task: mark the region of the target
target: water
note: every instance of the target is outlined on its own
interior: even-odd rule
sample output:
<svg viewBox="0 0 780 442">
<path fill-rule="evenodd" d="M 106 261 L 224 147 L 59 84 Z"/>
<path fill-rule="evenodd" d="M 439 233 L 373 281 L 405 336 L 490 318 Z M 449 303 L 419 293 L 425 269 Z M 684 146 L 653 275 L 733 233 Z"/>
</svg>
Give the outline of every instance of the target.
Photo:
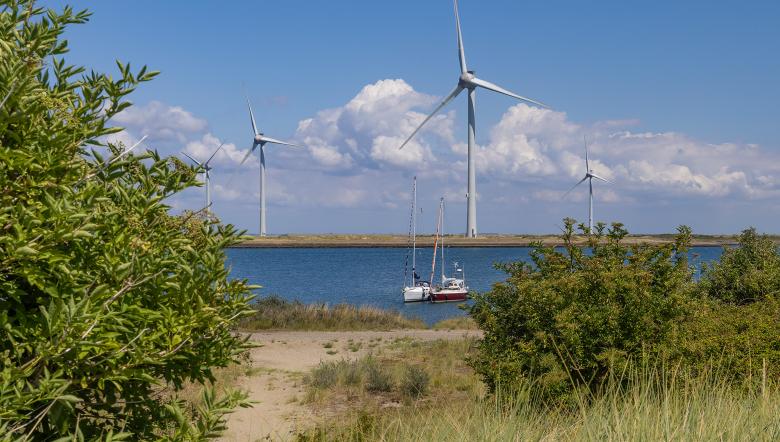
<svg viewBox="0 0 780 442">
<path fill-rule="evenodd" d="M 464 311 L 455 304 L 403 303 L 401 293 L 406 248 L 238 248 L 227 250 L 228 264 L 232 269 L 231 276 L 235 278 L 246 278 L 250 283 L 263 286 L 255 292 L 260 296 L 277 295 L 285 299 L 311 303 L 370 305 L 385 309 L 398 311 L 409 317 L 418 317 L 430 324 L 446 318 L 463 315 Z M 506 280 L 506 274 L 492 265 L 499 262 L 528 261 L 531 247 L 503 248 L 460 248 L 454 247 L 445 249 L 448 276 L 454 273 L 452 263 L 458 261 L 464 269 L 466 281 L 472 291 L 488 291 L 494 283 Z M 719 259 L 722 249 L 718 247 L 696 247 L 691 250 L 692 263 L 700 267 L 701 263 Z M 431 249 L 419 249 L 417 257 L 418 274 L 426 280 L 430 277 Z M 441 276 L 438 272 L 433 281 L 438 281 Z M 440 272 L 439 261 L 436 270 Z"/>
</svg>

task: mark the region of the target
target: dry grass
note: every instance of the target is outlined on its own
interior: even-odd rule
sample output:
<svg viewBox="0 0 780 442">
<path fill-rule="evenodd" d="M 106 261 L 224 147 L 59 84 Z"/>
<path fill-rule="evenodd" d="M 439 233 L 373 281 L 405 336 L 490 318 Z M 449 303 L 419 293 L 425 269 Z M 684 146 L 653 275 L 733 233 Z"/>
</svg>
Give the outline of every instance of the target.
<svg viewBox="0 0 780 442">
<path fill-rule="evenodd" d="M 323 362 L 306 376 L 308 390 L 306 403 L 330 416 L 357 413 L 380 413 L 383 409 L 453 402 L 470 402 L 484 394 L 483 386 L 462 359 L 472 348 L 474 339 L 423 342 L 410 339 L 397 339 L 377 352 L 358 359 Z"/>
<path fill-rule="evenodd" d="M 357 307 L 352 305 L 342 304 L 331 306 L 324 304 L 304 304 L 297 301 L 287 301 L 275 296 L 270 296 L 262 299 L 254 304 L 255 313 L 241 320 L 238 327 L 243 331 L 272 330 L 280 329 L 289 330 L 325 330 L 334 331 L 367 330 L 416 329 L 426 328 L 424 322 L 418 319 L 410 319 L 397 312 L 384 310 L 368 306 Z"/>
<path fill-rule="evenodd" d="M 479 328 L 476 323 L 471 317 L 467 316 L 461 316 L 459 317 L 448 318 L 438 322 L 434 324 L 431 328 L 435 330 L 478 330 Z"/>
<path fill-rule="evenodd" d="M 485 396 L 476 377 L 462 366 L 463 354 L 471 346 L 466 342 L 436 342 L 428 344 L 404 341 L 395 343 L 398 350 L 394 357 L 387 355 L 376 358 L 391 370 L 406 363 L 419 364 L 431 375 L 431 392 L 413 400 L 409 397 L 395 408 L 385 406 L 394 399 L 392 394 L 372 394 L 362 389 L 349 396 L 338 382 L 313 391 L 330 393 L 316 397 L 320 408 L 324 401 L 352 411 L 298 437 L 302 441 L 359 440 L 364 441 L 403 441 L 414 440 L 437 441 L 599 441 L 670 440 L 679 441 L 744 440 L 769 441 L 780 440 L 780 391 L 771 387 L 735 385 L 712 373 L 693 379 L 682 376 L 676 377 L 651 369 L 637 369 L 625 375 L 598 397 L 582 397 L 567 406 L 553 405 L 540 399 L 530 381 L 515 397 Z M 459 385 L 469 392 L 459 395 Z"/>
</svg>

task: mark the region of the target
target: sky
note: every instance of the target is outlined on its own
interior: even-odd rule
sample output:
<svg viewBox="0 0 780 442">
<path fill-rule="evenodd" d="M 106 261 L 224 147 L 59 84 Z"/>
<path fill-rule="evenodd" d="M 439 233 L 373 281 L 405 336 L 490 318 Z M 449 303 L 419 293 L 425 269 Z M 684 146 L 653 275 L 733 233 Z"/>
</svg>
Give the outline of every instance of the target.
<svg viewBox="0 0 780 442">
<path fill-rule="evenodd" d="M 115 58 L 162 72 L 130 96 L 135 105 L 114 119 L 126 130 L 111 140 L 128 144 L 148 135 L 143 146 L 167 154 L 206 157 L 223 142 L 212 172 L 213 211 L 223 220 L 253 233 L 258 231 L 259 159 L 238 165 L 253 141 L 245 97 L 249 95 L 260 130 L 272 137 L 302 144 L 302 149 L 266 146 L 268 234 L 305 233 L 399 233 L 407 231 L 412 177 L 417 175 L 421 232 L 432 231 L 439 196 L 447 200 L 446 232 L 465 231 L 466 153 L 466 94 L 461 94 L 401 151 L 396 148 L 456 84 L 459 73 L 453 6 L 449 0 L 379 2 L 375 1 L 99 2 L 38 2 L 57 9 L 67 4 L 94 12 L 89 24 L 72 27 L 66 35 L 71 47 L 67 61 L 115 74 Z M 780 233 L 780 84 L 780 1 L 562 1 L 461 0 L 460 12 L 467 62 L 479 77 L 549 105 L 549 109 L 536 108 L 488 91 L 476 91 L 478 228 L 481 233 L 556 233 L 567 215 L 587 222 L 587 186 L 564 195 L 585 174 L 583 137 L 588 137 L 593 170 L 615 184 L 594 183 L 596 221 L 622 221 L 632 233 L 663 233 L 687 223 L 698 233 L 735 233 L 751 225 L 770 233 Z M 177 211 L 205 206 L 205 189 L 196 187 L 168 202 Z"/>
</svg>

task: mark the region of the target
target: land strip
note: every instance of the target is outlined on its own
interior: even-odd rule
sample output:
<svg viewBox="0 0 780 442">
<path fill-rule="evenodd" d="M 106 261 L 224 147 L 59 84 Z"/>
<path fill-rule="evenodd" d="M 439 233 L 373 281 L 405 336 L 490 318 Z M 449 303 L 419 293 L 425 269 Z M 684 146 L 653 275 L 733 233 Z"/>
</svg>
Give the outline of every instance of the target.
<svg viewBox="0 0 780 442">
<path fill-rule="evenodd" d="M 397 248 L 408 247 L 408 238 L 403 235 L 361 235 L 357 234 L 347 235 L 285 235 L 250 238 L 232 247 L 241 248 Z M 465 238 L 459 235 L 445 236 L 445 245 L 453 247 L 524 247 L 540 241 L 546 245 L 563 245 L 560 237 L 553 235 L 484 235 L 474 239 Z M 694 235 L 691 246 L 702 247 L 717 247 L 736 244 L 738 239 L 733 235 Z M 675 234 L 664 234 L 660 235 L 629 235 L 623 242 L 627 244 L 650 243 L 670 243 L 674 241 Z M 432 247 L 434 242 L 433 236 L 417 235 L 417 247 Z M 583 235 L 577 242 L 585 245 L 586 239 Z M 775 242 L 780 243 L 780 236 L 771 236 Z"/>
<path fill-rule="evenodd" d="M 474 330 L 403 330 L 381 331 L 285 331 L 281 330 L 247 334 L 257 346 L 250 351 L 251 370 L 237 381 L 239 387 L 249 392 L 249 399 L 255 401 L 253 408 L 241 408 L 228 417 L 228 430 L 221 440 L 226 441 L 291 440 L 301 431 L 317 424 L 322 417 L 315 410 L 303 403 L 305 394 L 304 375 L 322 361 L 355 360 L 384 348 L 400 340 L 434 341 L 439 340 L 453 340 L 481 336 L 481 332 Z"/>
</svg>

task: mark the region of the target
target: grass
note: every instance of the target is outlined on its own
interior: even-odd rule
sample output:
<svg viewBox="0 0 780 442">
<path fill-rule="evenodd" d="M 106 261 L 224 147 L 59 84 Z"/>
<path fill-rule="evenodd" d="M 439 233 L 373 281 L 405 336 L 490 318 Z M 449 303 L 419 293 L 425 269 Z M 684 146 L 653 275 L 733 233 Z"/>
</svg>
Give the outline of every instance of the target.
<svg viewBox="0 0 780 442">
<path fill-rule="evenodd" d="M 434 324 L 431 328 L 435 330 L 478 330 L 478 327 L 476 323 L 471 317 L 467 316 L 462 316 L 458 317 L 454 317 L 445 319 L 438 322 Z"/>
<path fill-rule="evenodd" d="M 309 393 L 306 400 L 314 407 L 338 410 L 339 418 L 299 435 L 301 441 L 357 440 L 376 441 L 483 441 L 676 440 L 748 440 L 765 441 L 780 440 L 780 391 L 773 386 L 736 384 L 715 373 L 706 373 L 694 378 L 672 374 L 651 368 L 634 369 L 618 377 L 597 397 L 576 396 L 574 401 L 564 405 L 543 401 L 530 380 L 516 395 L 486 395 L 482 384 L 462 360 L 472 348 L 473 340 L 425 342 L 398 340 L 382 353 L 365 357 L 356 361 L 339 361 L 321 365 L 307 378 Z M 370 384 L 370 370 L 379 370 L 391 386 L 379 389 Z"/>
<path fill-rule="evenodd" d="M 353 360 L 343 359 L 338 361 L 322 362 L 306 376 L 305 382 L 308 386 L 306 401 L 316 408 L 338 410 L 371 410 L 378 412 L 387 407 L 418 402 L 459 402 L 483 395 L 484 389 L 462 357 L 472 349 L 474 340 L 470 339 L 451 341 L 444 340 L 423 342 L 408 339 L 395 340 L 381 350 Z"/>
<path fill-rule="evenodd" d="M 368 306 L 356 306 L 341 304 L 330 306 L 326 304 L 306 304 L 296 301 L 288 301 L 276 296 L 270 296 L 261 299 L 253 305 L 255 312 L 251 315 L 242 319 L 239 323 L 238 328 L 243 331 L 250 331 L 280 329 L 291 330 L 323 330 L 340 331 L 363 330 L 418 329 L 426 328 L 424 322 L 418 319 L 410 319 L 397 312 L 384 310 Z"/>
<path fill-rule="evenodd" d="M 427 406 L 409 407 L 394 411 L 387 410 L 381 414 L 359 414 L 344 426 L 317 430 L 302 436 L 301 440 L 446 441 L 581 441 L 688 440 L 695 441 L 728 440 L 772 441 L 780 439 L 780 395 L 773 393 L 767 398 L 755 393 L 735 392 L 732 388 L 702 385 L 691 390 L 673 389 L 658 391 L 646 384 L 621 392 L 615 391 L 589 404 L 572 411 L 550 409 L 532 400 L 524 399 L 499 401 L 492 399 L 454 404 L 439 404 L 435 407 Z"/>
</svg>

